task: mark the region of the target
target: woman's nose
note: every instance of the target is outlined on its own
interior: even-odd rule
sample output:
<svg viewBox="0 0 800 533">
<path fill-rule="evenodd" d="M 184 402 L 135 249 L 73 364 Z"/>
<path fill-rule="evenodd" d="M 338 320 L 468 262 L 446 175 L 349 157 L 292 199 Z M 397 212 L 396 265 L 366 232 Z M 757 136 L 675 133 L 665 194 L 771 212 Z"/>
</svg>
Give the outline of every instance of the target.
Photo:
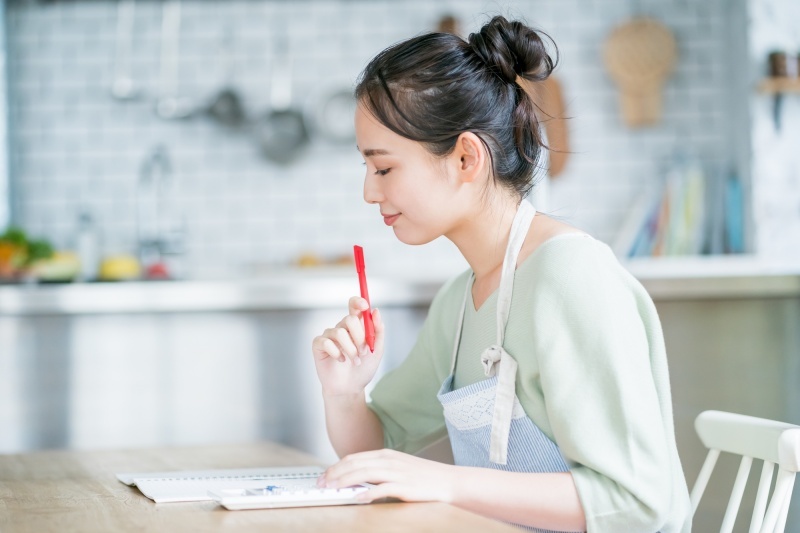
<svg viewBox="0 0 800 533">
<path fill-rule="evenodd" d="M 367 175 L 364 182 L 364 186 L 363 195 L 364 199 L 367 203 L 374 204 L 382 202 L 384 198 L 380 185 L 379 180 L 375 179 L 373 176 Z"/>
</svg>

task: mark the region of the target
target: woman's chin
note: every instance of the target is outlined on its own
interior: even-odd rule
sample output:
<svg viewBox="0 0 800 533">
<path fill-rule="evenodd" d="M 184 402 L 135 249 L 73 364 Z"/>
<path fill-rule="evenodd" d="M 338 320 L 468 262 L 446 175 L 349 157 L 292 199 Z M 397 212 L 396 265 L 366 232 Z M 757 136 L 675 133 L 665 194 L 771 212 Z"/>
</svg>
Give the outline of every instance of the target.
<svg viewBox="0 0 800 533">
<path fill-rule="evenodd" d="M 423 245 L 431 242 L 437 238 L 436 236 L 413 234 L 400 230 L 396 227 L 392 227 L 393 230 L 398 240 L 403 243 L 409 245 Z"/>
</svg>

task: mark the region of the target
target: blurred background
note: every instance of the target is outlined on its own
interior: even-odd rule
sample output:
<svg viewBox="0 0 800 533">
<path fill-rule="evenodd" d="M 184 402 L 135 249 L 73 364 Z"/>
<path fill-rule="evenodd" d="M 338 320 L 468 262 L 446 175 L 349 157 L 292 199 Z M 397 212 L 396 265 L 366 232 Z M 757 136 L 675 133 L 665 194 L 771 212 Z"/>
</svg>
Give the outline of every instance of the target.
<svg viewBox="0 0 800 533">
<path fill-rule="evenodd" d="M 353 86 L 360 71 L 377 52 L 404 38 L 438 29 L 468 35 L 496 14 L 522 19 L 551 35 L 561 57 L 552 81 L 530 90 L 546 113 L 543 123 L 553 151 L 541 170 L 531 201 L 541 210 L 585 230 L 609 244 L 652 294 L 662 318 L 670 360 L 678 441 L 690 486 L 705 455 L 691 425 L 699 411 L 718 408 L 800 424 L 800 5 L 794 0 L 667 0 L 391 1 L 335 0 L 135 1 L 1 0 L 0 161 L 0 453 L 50 448 L 92 449 L 273 439 L 332 460 L 310 350 L 311 337 L 340 319 L 348 297 L 358 290 L 351 259 L 353 243 L 365 247 L 374 304 L 383 308 L 391 328 L 383 373 L 400 362 L 412 345 L 431 299 L 444 280 L 467 267 L 454 247 L 444 239 L 416 248 L 400 244 L 361 195 L 364 170 L 352 136 Z M 725 471 L 712 484 L 697 521 L 720 516 L 737 466 L 723 463 Z"/>
</svg>

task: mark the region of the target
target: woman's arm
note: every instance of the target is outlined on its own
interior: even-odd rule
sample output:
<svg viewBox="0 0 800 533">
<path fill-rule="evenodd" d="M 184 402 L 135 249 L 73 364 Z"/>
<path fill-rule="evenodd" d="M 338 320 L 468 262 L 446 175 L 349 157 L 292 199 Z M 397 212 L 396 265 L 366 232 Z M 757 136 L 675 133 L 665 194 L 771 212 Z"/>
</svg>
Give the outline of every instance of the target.
<svg viewBox="0 0 800 533">
<path fill-rule="evenodd" d="M 363 392 L 350 395 L 336 395 L 328 396 L 323 394 L 327 429 L 330 441 L 339 457 L 358 452 L 382 449 L 384 444 L 384 435 L 380 421 L 373 411 L 368 408 L 365 400 L 365 396 Z"/>
<path fill-rule="evenodd" d="M 665 353 L 656 311 L 645 290 L 617 264 L 612 252 L 597 241 L 572 239 L 562 241 L 558 254 L 547 255 L 540 265 L 534 307 L 548 312 L 530 321 L 532 347 L 538 355 L 538 385 L 545 400 L 546 417 L 554 440 L 568 464 L 581 499 L 589 531 L 641 532 L 679 530 L 689 511 L 688 493 L 679 462 L 672 423 L 671 403 Z M 523 386 L 534 392 L 536 380 L 528 378 Z"/>
<path fill-rule="evenodd" d="M 585 531 L 586 525 L 584 513 L 571 473 L 519 473 L 472 467 L 453 466 L 423 459 L 399 452 L 387 449 L 350 455 L 328 469 L 319 482 L 320 486 L 339 487 L 368 482 L 379 484 L 363 494 L 363 501 L 369 501 L 392 496 L 407 501 L 443 501 L 486 516 L 514 523 L 542 528 L 569 531 Z"/>
<path fill-rule="evenodd" d="M 443 285 L 431 304 L 428 315 L 413 348 L 400 366 L 387 373 L 371 390 L 371 404 L 366 404 L 364 389 L 373 377 L 383 354 L 385 327 L 380 312 L 374 308 L 373 314 L 376 336 L 375 351 L 371 354 L 365 344 L 360 314 L 368 308 L 367 301 L 356 296 L 349 301 L 349 314 L 334 328 L 326 330 L 311 343 L 324 400 L 327 429 L 332 445 L 340 457 L 352 453 L 389 447 L 413 453 L 425 447 L 446 432 L 441 405 L 435 396 L 442 382 L 449 372 L 453 337 L 441 333 L 455 330 L 456 316 L 468 276 L 466 272 Z"/>
<path fill-rule="evenodd" d="M 452 504 L 470 510 L 479 514 L 506 521 L 546 529 L 566 531 L 586 531 L 586 522 L 584 513 L 572 475 L 568 472 L 560 473 L 521 473 L 482 468 L 458 467 L 461 471 L 457 476 L 460 481 L 456 484 Z"/>
<path fill-rule="evenodd" d="M 349 300 L 349 313 L 333 328 L 327 329 L 312 341 L 312 351 L 318 376 L 320 380 L 325 407 L 327 431 L 333 446 L 340 457 L 346 454 L 382 448 L 384 440 L 382 427 L 379 418 L 366 406 L 364 390 L 375 374 L 382 358 L 384 347 L 385 328 L 380 312 L 376 309 L 370 311 L 366 299 L 354 297 Z M 365 312 L 371 312 L 375 328 L 376 339 L 373 352 L 366 344 L 361 314 Z"/>
</svg>

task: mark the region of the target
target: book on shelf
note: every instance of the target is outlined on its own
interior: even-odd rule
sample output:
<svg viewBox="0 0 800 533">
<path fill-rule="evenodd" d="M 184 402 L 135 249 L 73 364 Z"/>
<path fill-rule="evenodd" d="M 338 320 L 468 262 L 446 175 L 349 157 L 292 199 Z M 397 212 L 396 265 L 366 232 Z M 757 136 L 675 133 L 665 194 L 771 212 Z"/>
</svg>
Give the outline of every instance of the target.
<svg viewBox="0 0 800 533">
<path fill-rule="evenodd" d="M 613 250 L 620 257 L 650 257 L 692 255 L 743 251 L 743 197 L 741 183 L 733 172 L 725 177 L 718 173 L 709 175 L 699 161 L 682 158 L 671 165 L 658 186 L 648 188 L 640 194 L 624 221 L 612 245 Z"/>
</svg>

